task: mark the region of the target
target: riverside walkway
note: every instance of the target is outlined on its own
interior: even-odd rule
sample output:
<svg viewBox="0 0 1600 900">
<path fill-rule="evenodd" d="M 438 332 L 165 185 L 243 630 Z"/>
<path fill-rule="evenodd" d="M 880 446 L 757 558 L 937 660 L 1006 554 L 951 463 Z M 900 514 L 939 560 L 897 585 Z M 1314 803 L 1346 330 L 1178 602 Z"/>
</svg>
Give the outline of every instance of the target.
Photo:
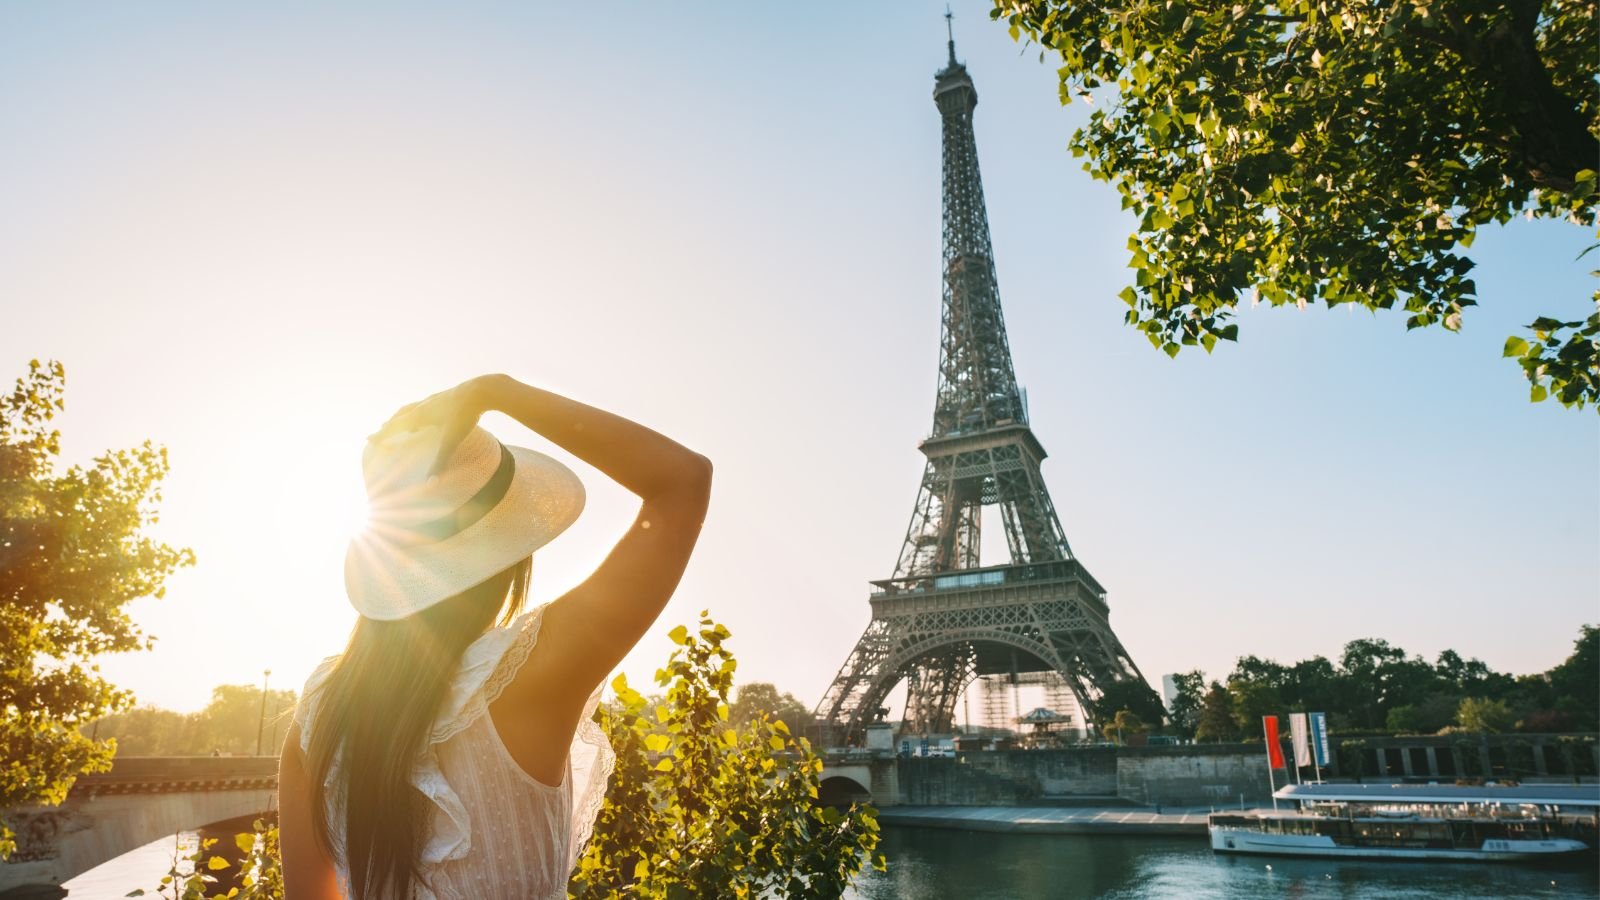
<svg viewBox="0 0 1600 900">
<path fill-rule="evenodd" d="M 1152 807 L 1047 807 L 897 806 L 878 810 L 878 822 L 887 825 L 942 828 L 974 831 L 1076 834 L 1205 835 L 1210 807 L 1165 807 L 1159 813 Z"/>
</svg>

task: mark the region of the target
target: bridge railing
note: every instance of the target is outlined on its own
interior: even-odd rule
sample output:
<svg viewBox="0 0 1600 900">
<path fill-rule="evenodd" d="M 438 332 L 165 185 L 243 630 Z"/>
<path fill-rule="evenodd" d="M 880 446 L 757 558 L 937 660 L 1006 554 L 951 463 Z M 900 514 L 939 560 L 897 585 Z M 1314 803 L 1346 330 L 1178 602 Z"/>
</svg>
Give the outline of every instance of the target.
<svg viewBox="0 0 1600 900">
<path fill-rule="evenodd" d="M 260 787 L 270 789 L 277 787 L 278 757 L 197 757 L 117 757 L 109 772 L 80 776 L 74 783 L 71 793 L 146 792 L 162 792 L 223 787 L 235 789 Z"/>
</svg>

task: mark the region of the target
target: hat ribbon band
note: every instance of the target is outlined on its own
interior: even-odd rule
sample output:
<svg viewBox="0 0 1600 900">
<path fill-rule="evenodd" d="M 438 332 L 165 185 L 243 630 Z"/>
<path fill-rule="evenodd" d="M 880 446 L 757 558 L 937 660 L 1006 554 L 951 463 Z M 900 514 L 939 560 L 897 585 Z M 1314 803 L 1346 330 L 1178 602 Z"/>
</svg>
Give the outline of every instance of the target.
<svg viewBox="0 0 1600 900">
<path fill-rule="evenodd" d="M 405 528 L 418 536 L 434 541 L 441 541 L 459 533 L 477 522 L 502 500 L 512 484 L 515 468 L 513 455 L 504 444 L 500 444 L 501 458 L 496 471 L 477 493 L 454 511 L 437 519 Z"/>
</svg>

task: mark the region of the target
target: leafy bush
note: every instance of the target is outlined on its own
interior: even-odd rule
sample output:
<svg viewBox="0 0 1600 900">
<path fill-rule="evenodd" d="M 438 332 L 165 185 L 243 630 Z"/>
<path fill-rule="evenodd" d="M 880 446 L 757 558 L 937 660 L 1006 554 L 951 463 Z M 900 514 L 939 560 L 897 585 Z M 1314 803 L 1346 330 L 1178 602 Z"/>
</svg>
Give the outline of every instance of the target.
<svg viewBox="0 0 1600 900">
<path fill-rule="evenodd" d="M 137 889 L 124 896 L 131 897 L 153 896 L 173 900 L 283 900 L 284 888 L 278 842 L 278 827 L 256 819 L 252 831 L 235 835 L 232 840 L 243 855 L 242 863 L 235 863 L 213 851 L 218 839 L 206 839 L 188 856 L 175 856 L 171 867 L 153 892 Z M 225 892 L 207 892 L 219 882 L 218 873 L 236 869 L 235 883 Z"/>
<path fill-rule="evenodd" d="M 736 662 L 723 645 L 730 632 L 702 614 L 697 634 L 680 625 L 670 633 L 678 648 L 655 677 L 667 695 L 653 707 L 620 676 L 613 683 L 619 701 L 598 715 L 617 755 L 617 766 L 592 839 L 574 874 L 569 894 L 576 898 L 613 897 L 672 898 L 784 896 L 814 898 L 838 897 L 867 862 L 882 869 L 883 857 L 874 853 L 879 837 L 874 810 L 853 805 L 845 812 L 815 805 L 822 763 L 805 739 L 793 736 L 785 723 L 762 716 L 737 729 L 730 723 L 728 698 Z"/>
</svg>

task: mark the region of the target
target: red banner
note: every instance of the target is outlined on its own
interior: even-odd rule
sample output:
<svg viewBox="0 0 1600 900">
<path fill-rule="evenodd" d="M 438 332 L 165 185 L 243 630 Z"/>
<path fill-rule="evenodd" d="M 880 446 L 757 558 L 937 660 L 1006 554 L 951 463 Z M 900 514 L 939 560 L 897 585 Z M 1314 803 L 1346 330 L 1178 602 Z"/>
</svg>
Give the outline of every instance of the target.
<svg viewBox="0 0 1600 900">
<path fill-rule="evenodd" d="M 1277 716 L 1273 715 L 1263 716 L 1263 724 L 1269 759 L 1269 764 L 1272 769 L 1282 769 L 1286 767 L 1279 736 Z"/>
</svg>

